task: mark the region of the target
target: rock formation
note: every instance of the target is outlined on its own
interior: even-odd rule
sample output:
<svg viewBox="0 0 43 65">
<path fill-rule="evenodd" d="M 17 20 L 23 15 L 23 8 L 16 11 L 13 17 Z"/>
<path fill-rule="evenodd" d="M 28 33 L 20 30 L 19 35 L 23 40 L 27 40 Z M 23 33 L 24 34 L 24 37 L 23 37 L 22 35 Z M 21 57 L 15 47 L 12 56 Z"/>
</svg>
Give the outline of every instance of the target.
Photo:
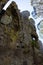
<svg viewBox="0 0 43 65">
<path fill-rule="evenodd" d="M 6 11 L 5 13 L 0 20 L 0 65 L 43 65 L 43 56 L 40 51 L 39 48 L 39 41 L 38 43 L 39 39 L 38 41 L 38 36 L 36 32 L 35 23 L 33 19 L 31 17 L 29 20 L 29 15 L 31 14 L 27 11 L 20 12 L 16 4 L 17 3 L 12 3 Z M 0 4 L 2 2 L 1 6 L 0 7 L 1 7 L 0 10 L 2 9 L 3 1 L 4 1 L 4 5 L 6 1 L 7 0 L 1 0 L 0 0 Z"/>
</svg>

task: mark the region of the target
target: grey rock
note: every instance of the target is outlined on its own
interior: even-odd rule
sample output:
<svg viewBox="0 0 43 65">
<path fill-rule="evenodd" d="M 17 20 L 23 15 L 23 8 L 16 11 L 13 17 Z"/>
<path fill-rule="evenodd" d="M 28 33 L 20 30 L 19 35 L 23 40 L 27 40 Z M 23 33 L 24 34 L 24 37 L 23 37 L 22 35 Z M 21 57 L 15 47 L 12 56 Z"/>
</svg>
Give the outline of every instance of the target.
<svg viewBox="0 0 43 65">
<path fill-rule="evenodd" d="M 28 18 L 30 16 L 30 12 L 26 10 L 26 11 L 21 12 L 21 14 L 22 14 L 24 18 Z"/>
</svg>

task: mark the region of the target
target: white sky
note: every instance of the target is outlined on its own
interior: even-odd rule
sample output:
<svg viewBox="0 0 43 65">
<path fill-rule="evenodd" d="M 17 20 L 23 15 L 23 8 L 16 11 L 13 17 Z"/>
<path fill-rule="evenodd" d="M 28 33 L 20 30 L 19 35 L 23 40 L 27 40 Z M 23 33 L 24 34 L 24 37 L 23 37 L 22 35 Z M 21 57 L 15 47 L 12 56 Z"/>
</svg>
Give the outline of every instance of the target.
<svg viewBox="0 0 43 65">
<path fill-rule="evenodd" d="M 17 3 L 19 9 L 21 10 L 19 11 L 22 11 L 26 10 L 30 11 L 30 15 L 31 13 L 33 10 L 33 9 L 30 2 L 32 0 L 13 0 Z M 40 22 L 41 18 L 37 18 L 39 19 L 35 19 L 34 18 L 36 27 L 37 33 L 38 35 L 40 40 L 43 42 L 43 39 L 40 38 L 38 29 L 37 28 L 37 24 Z M 30 17 L 32 17 L 31 15 Z"/>
</svg>

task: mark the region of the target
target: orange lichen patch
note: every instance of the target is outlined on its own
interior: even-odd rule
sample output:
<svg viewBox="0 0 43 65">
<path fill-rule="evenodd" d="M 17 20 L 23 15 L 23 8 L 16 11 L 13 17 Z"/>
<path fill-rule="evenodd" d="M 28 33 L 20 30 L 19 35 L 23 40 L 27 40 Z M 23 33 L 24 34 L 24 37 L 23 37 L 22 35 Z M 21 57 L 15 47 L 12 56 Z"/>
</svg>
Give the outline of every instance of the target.
<svg viewBox="0 0 43 65">
<path fill-rule="evenodd" d="M 5 32 L 9 37 L 11 41 L 8 45 L 9 45 L 9 47 L 13 49 L 14 48 L 16 47 L 16 43 L 18 38 L 18 35 L 19 31 L 15 32 L 15 30 L 14 29 L 10 29 L 10 31 L 6 25 L 5 26 Z"/>
<path fill-rule="evenodd" d="M 12 41 L 10 44 L 10 46 L 12 49 L 16 47 L 16 43 L 18 38 L 18 32 L 14 35 L 13 29 L 11 33 L 10 32 L 10 37 Z"/>
</svg>

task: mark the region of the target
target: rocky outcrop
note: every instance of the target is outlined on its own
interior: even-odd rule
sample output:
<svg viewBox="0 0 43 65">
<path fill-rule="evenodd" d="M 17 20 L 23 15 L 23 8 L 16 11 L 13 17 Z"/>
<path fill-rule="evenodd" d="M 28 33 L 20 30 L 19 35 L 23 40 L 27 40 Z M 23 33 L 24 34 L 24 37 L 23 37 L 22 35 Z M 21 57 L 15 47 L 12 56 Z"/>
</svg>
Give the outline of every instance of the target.
<svg viewBox="0 0 43 65">
<path fill-rule="evenodd" d="M 5 13 L 0 20 L 0 65 L 43 65 L 43 61 L 42 63 L 43 59 L 43 57 L 39 49 L 39 44 L 38 37 L 36 32 L 35 23 L 33 19 L 31 17 L 29 20 L 29 15 L 31 14 L 27 11 L 20 12 L 16 4 L 17 3 L 12 3 L 6 11 Z M 5 0 L 3 0 L 1 1 L 0 0 L 0 4 L 2 2 L 2 6 L 3 5 L 3 1 L 4 1 L 5 4 Z M 0 9 L 1 11 L 1 7 Z"/>
</svg>

